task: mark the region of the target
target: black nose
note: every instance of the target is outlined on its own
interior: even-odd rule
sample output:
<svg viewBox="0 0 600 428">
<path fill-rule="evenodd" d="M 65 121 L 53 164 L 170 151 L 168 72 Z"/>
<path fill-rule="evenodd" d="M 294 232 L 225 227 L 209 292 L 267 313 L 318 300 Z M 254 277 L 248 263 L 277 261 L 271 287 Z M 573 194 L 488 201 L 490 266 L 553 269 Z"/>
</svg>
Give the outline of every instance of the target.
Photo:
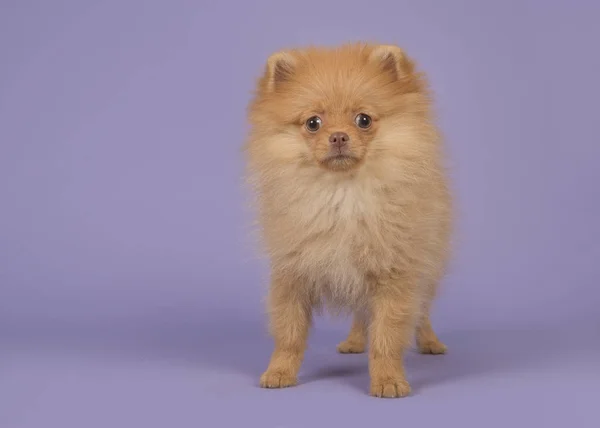
<svg viewBox="0 0 600 428">
<path fill-rule="evenodd" d="M 350 141 L 349 135 L 343 132 L 335 132 L 330 135 L 329 140 L 330 144 L 335 147 L 337 148 L 341 148 L 348 144 L 349 139 Z"/>
</svg>

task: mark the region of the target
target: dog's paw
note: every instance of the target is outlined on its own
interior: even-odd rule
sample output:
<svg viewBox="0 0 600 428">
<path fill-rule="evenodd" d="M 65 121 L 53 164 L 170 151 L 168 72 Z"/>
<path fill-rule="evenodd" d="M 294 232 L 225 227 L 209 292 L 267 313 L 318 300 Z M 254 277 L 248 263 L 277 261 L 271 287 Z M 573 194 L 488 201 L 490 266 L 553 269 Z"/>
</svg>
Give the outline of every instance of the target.
<svg viewBox="0 0 600 428">
<path fill-rule="evenodd" d="M 282 371 L 276 371 L 268 370 L 260 377 L 260 386 L 263 388 L 284 388 L 293 386 L 297 384 L 297 380 L 296 376 L 290 375 Z"/>
<path fill-rule="evenodd" d="M 442 343 L 443 342 L 437 341 L 426 341 L 428 342 L 418 343 L 418 349 L 419 353 L 424 354 L 430 354 L 434 355 L 445 354 L 447 351 L 447 346 Z"/>
<path fill-rule="evenodd" d="M 383 381 L 371 381 L 370 394 L 372 396 L 382 398 L 399 398 L 408 396 L 410 394 L 411 390 L 410 384 L 405 380 L 399 380 L 387 379 Z"/>
<path fill-rule="evenodd" d="M 337 352 L 344 354 L 357 354 L 365 352 L 365 344 L 354 341 L 343 341 L 337 345 Z"/>
</svg>

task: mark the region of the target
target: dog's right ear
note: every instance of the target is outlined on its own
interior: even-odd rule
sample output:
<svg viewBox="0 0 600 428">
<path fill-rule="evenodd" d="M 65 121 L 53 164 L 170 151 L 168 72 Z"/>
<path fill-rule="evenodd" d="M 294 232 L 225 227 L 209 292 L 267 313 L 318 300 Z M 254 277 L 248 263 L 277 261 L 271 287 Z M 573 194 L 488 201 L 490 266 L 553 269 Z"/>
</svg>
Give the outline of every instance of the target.
<svg viewBox="0 0 600 428">
<path fill-rule="evenodd" d="M 268 91 L 272 91 L 276 90 L 278 86 L 287 81 L 292 77 L 296 66 L 296 60 L 291 53 L 285 51 L 281 51 L 271 55 L 267 60 L 266 75 L 266 86 Z"/>
</svg>

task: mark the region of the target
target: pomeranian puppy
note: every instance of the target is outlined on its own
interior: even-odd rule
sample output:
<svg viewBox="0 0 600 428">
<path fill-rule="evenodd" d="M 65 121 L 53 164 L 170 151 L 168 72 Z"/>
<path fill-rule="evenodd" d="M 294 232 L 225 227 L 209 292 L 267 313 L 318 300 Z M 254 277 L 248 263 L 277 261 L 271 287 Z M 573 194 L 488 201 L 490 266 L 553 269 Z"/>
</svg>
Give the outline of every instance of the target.
<svg viewBox="0 0 600 428">
<path fill-rule="evenodd" d="M 260 379 L 261 387 L 280 388 L 295 385 L 305 350 L 314 309 L 323 308 L 352 313 L 354 318 L 349 335 L 337 348 L 340 353 L 362 353 L 368 347 L 370 394 L 379 397 L 403 397 L 410 393 L 403 363 L 403 354 L 415 337 L 418 350 L 425 354 L 443 354 L 447 350 L 431 328 L 430 307 L 448 260 L 451 229 L 451 202 L 444 169 L 442 144 L 432 117 L 430 96 L 425 77 L 400 47 L 388 45 L 349 44 L 337 47 L 295 49 L 275 53 L 269 57 L 248 112 L 251 129 L 246 146 L 250 180 L 255 194 L 262 235 L 271 266 L 271 279 L 268 303 L 271 334 L 276 344 L 268 367 Z"/>
</svg>

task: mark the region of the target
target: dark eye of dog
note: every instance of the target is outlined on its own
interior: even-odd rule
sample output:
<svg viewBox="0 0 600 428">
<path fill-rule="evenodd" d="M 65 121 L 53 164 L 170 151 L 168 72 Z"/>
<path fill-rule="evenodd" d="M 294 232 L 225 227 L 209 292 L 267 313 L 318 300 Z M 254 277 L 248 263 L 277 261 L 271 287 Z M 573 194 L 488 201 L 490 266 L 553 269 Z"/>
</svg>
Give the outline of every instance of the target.
<svg viewBox="0 0 600 428">
<path fill-rule="evenodd" d="M 356 125 L 360 128 L 364 129 L 368 129 L 371 125 L 372 121 L 371 117 L 363 113 L 356 115 L 355 121 Z"/>
<path fill-rule="evenodd" d="M 315 132 L 319 130 L 323 121 L 317 116 L 313 116 L 307 120 L 305 125 L 308 131 L 311 132 Z"/>
</svg>

